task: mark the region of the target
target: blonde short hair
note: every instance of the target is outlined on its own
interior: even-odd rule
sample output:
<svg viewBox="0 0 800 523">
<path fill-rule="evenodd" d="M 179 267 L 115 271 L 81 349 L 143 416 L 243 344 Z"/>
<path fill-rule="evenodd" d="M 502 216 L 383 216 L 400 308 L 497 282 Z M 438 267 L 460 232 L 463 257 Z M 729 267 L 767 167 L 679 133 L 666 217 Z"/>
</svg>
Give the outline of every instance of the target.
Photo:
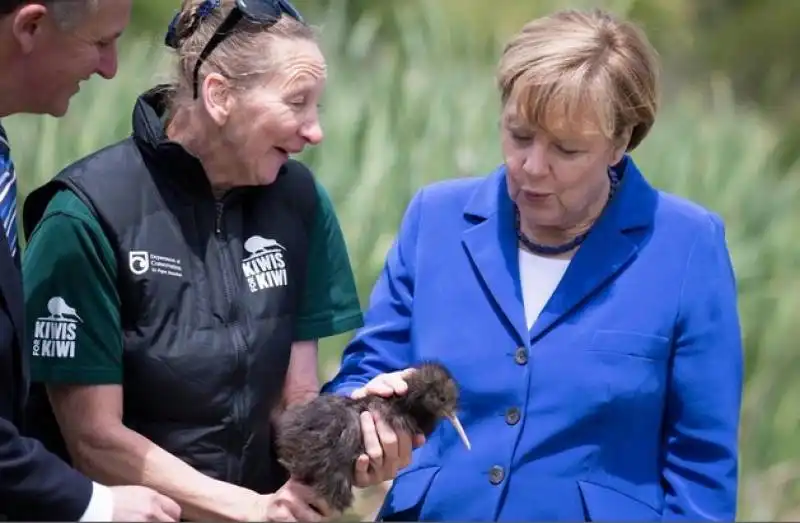
<svg viewBox="0 0 800 523">
<path fill-rule="evenodd" d="M 317 41 L 317 34 L 314 28 L 285 14 L 273 25 L 268 28 L 242 18 L 223 41 L 204 60 L 198 76 L 198 84 L 202 83 L 204 76 L 212 72 L 219 73 L 234 82 L 242 82 L 262 74 L 270 74 L 280 62 L 280 58 L 270 51 L 270 42 L 277 38 Z M 171 109 L 187 103 L 192 97 L 193 70 L 200 54 L 226 16 L 235 6 L 235 0 L 221 0 L 220 6 L 204 17 L 199 17 L 198 10 L 204 0 L 183 0 L 176 28 L 179 43 L 177 51 L 178 61 L 178 71 L 172 86 L 173 94 L 170 100 Z"/>
<path fill-rule="evenodd" d="M 659 70 L 657 54 L 642 31 L 632 23 L 621 20 L 602 10 L 583 11 L 569 9 L 530 21 L 506 45 L 498 67 L 497 80 L 504 106 L 511 101 L 516 104 L 516 115 L 525 125 L 553 132 L 565 127 L 593 125 L 609 139 L 619 139 L 631 128 L 627 151 L 636 148 L 649 132 L 654 123 L 658 105 L 658 84 Z M 588 117 L 592 122 L 576 122 L 578 117 Z"/>
</svg>

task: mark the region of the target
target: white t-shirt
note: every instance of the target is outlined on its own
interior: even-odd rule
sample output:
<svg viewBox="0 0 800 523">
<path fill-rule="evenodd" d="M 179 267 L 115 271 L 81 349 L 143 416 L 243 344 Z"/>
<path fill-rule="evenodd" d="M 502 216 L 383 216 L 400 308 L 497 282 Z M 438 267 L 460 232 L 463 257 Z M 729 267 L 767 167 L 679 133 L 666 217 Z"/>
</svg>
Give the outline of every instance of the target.
<svg viewBox="0 0 800 523">
<path fill-rule="evenodd" d="M 519 261 L 522 293 L 528 330 L 533 325 L 560 282 L 571 260 L 544 257 L 519 249 Z"/>
</svg>

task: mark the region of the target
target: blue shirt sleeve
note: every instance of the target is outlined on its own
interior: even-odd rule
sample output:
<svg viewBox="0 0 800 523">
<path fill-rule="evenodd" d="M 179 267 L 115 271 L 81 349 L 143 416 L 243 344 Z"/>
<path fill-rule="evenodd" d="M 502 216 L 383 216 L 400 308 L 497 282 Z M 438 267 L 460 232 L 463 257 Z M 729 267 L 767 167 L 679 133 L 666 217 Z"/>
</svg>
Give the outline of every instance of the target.
<svg viewBox="0 0 800 523">
<path fill-rule="evenodd" d="M 384 266 L 372 292 L 368 309 L 365 315 L 365 325 L 344 349 L 340 369 L 337 375 L 323 387 L 322 392 L 348 395 L 379 374 L 401 370 L 413 364 L 414 353 L 411 341 L 411 322 L 414 291 L 414 261 L 422 195 L 422 189 L 415 196 L 410 203 L 401 224 L 398 236 L 388 253 Z"/>
</svg>

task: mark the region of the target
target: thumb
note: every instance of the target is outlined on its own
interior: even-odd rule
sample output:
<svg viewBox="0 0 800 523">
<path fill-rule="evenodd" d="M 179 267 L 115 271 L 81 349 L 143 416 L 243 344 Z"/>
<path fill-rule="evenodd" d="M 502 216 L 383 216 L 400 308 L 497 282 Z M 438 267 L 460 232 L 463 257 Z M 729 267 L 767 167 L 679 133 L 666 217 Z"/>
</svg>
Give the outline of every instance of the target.
<svg viewBox="0 0 800 523">
<path fill-rule="evenodd" d="M 160 504 L 163 510 L 167 515 L 171 517 L 173 521 L 179 521 L 181 516 L 182 511 L 180 505 L 172 499 L 165 496 L 161 495 L 160 500 Z"/>
</svg>

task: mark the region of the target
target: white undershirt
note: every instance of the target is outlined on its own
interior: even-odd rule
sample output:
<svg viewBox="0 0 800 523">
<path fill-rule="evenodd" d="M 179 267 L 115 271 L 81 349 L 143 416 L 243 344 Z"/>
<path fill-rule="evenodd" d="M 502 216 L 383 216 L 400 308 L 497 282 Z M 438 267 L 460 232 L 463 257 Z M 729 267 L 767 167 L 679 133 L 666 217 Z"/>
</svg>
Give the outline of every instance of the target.
<svg viewBox="0 0 800 523">
<path fill-rule="evenodd" d="M 557 259 L 544 257 L 519 249 L 519 261 L 522 293 L 528 330 L 533 325 L 560 282 L 570 262 L 570 259 Z"/>
</svg>

